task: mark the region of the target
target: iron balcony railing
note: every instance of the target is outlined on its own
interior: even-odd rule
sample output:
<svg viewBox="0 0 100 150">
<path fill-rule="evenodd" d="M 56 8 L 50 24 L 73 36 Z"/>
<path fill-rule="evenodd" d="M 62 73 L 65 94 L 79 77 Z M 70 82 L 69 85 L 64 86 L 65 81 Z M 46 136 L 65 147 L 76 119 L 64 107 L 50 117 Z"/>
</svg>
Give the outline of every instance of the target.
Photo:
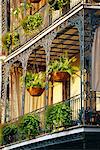
<svg viewBox="0 0 100 150">
<path fill-rule="evenodd" d="M 96 99 L 96 107 L 98 107 L 94 110 L 90 107 L 85 108 L 84 106 L 83 108 L 84 102 L 81 102 L 80 95 L 78 95 L 76 96 L 71 98 L 67 100 L 60 102 L 56 104 L 51 105 L 47 107 L 43 107 L 18 118 L 16 118 L 4 124 L 0 127 L 0 137 L 2 137 L 1 144 L 2 145 L 10 144 L 14 142 L 20 142 L 24 140 L 35 138 L 40 136 L 44 136 L 46 134 L 57 132 L 65 130 L 70 127 L 74 126 L 83 125 L 100 125 L 100 96 L 97 96 Z M 34 116 L 37 115 L 40 123 L 38 127 L 38 123 L 36 122 L 37 118 L 35 121 L 35 124 L 34 122 L 34 118 L 32 122 L 31 118 L 26 118 L 28 119 L 24 120 L 24 126 L 21 121 L 26 116 Z M 28 135 L 24 137 L 24 135 L 21 133 L 24 131 L 24 129 L 27 134 Z M 50 108 L 54 108 L 53 113 L 57 109 L 56 114 L 51 113 L 52 109 Z M 68 111 L 70 107 L 71 114 L 68 114 Z M 56 118 L 51 121 L 53 117 L 55 117 L 56 115 Z M 49 120 L 46 120 L 48 116 L 49 114 Z M 47 127 L 48 123 L 50 124 L 49 128 Z M 16 131 L 15 125 L 17 125 L 17 129 Z M 34 131 L 34 132 L 32 135 L 31 132 Z M 21 124 L 23 125 L 21 129 Z M 47 114 L 47 110 L 49 110 L 48 112 Z M 67 117 L 66 119 L 66 115 L 67 113 Z M 55 123 L 57 120 L 57 124 Z M 48 109 L 49 107 L 50 109 L 50 110 Z M 31 124 L 33 125 L 31 126 L 30 126 Z M 58 107 L 53 107 L 56 106 Z M 64 114 L 64 118 L 63 116 Z M 69 121 L 70 119 L 70 123 Z M 33 122 L 33 124 L 31 123 Z M 67 121 L 67 125 L 66 123 Z M 31 129 L 32 127 L 32 131 Z M 22 136 L 20 135 L 22 134 Z M 66 106 L 68 107 L 65 107 Z"/>
<path fill-rule="evenodd" d="M 74 8 L 76 7 L 77 8 L 81 3 L 85 4 L 83 3 L 89 3 L 94 5 L 95 0 L 71 0 L 70 3 L 65 6 L 61 9 L 56 11 L 52 10 L 50 10 L 50 8 L 48 4 L 44 5 L 43 7 L 38 10 L 39 11 L 37 12 L 41 14 L 43 18 L 43 22 L 41 26 L 36 30 L 35 30 L 30 34 L 26 34 L 23 29 L 21 25 L 16 28 L 13 32 L 16 31 L 19 33 L 20 39 L 19 45 L 15 46 L 12 46 L 11 50 L 12 49 L 11 51 L 10 49 L 10 53 L 26 43 L 27 42 L 29 41 L 38 34 L 52 24 L 52 23 L 65 14 L 66 14 Z M 37 13 L 36 11 L 35 13 Z"/>
</svg>

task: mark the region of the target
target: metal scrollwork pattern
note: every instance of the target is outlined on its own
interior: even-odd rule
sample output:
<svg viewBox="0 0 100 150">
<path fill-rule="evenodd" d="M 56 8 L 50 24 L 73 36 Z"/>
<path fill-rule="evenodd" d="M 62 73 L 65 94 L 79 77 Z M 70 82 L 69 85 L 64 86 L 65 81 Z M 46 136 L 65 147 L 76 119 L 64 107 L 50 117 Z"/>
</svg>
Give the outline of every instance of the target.
<svg viewBox="0 0 100 150">
<path fill-rule="evenodd" d="M 46 54 L 46 88 L 45 86 L 46 92 L 46 99 L 45 104 L 47 107 L 48 103 L 48 90 L 49 84 L 48 86 L 49 83 L 48 82 L 49 80 L 47 70 L 48 70 L 48 66 L 50 61 L 50 53 L 52 42 L 56 36 L 57 34 L 56 30 L 53 31 L 44 37 L 41 41 L 41 47 L 42 45 L 44 49 Z"/>
<path fill-rule="evenodd" d="M 68 24 L 71 26 L 76 26 L 79 32 L 79 36 L 80 46 L 80 66 L 81 68 L 80 67 L 81 71 L 81 76 L 80 74 L 81 80 L 81 109 L 83 106 L 82 107 L 82 102 L 84 99 L 84 91 L 83 93 L 84 89 L 84 10 L 83 10 L 79 12 L 69 19 L 68 20 Z"/>
</svg>

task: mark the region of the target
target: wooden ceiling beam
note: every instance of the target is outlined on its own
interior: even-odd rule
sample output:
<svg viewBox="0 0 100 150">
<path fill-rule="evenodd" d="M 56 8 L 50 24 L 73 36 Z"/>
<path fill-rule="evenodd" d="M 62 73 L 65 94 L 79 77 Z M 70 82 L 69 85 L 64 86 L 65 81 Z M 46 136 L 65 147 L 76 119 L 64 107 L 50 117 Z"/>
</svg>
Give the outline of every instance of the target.
<svg viewBox="0 0 100 150">
<path fill-rule="evenodd" d="M 69 49 L 68 47 L 62 48 L 54 47 L 54 45 L 52 48 L 59 49 L 63 50 L 61 49 L 67 50 L 71 50 L 76 51 L 74 50 L 78 51 L 79 50 L 80 52 L 80 49 Z"/>
<path fill-rule="evenodd" d="M 66 45 L 70 46 L 68 45 L 75 46 L 79 46 L 79 44 L 74 44 L 66 43 L 68 44 L 62 43 L 62 45 Z M 54 43 L 54 42 L 51 44 L 57 44 L 58 45 L 60 43 Z"/>
<path fill-rule="evenodd" d="M 62 38 L 57 38 L 64 41 L 68 41 L 66 40 L 71 41 L 79 42 L 79 40 L 75 39 Z"/>
</svg>

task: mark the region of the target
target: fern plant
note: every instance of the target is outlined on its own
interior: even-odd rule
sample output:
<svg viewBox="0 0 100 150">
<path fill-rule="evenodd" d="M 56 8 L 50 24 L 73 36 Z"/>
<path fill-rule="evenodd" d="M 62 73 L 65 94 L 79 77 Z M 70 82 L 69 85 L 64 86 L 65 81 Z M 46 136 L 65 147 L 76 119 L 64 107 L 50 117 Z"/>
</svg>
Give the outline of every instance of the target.
<svg viewBox="0 0 100 150">
<path fill-rule="evenodd" d="M 25 81 L 26 85 L 26 88 L 29 89 L 31 87 L 37 87 L 44 88 L 45 86 L 45 74 L 46 73 L 42 72 L 37 73 L 27 72 Z"/>
<path fill-rule="evenodd" d="M 79 67 L 75 66 L 74 64 L 76 61 L 77 60 L 76 57 L 71 57 L 70 59 L 66 53 L 65 55 L 64 55 L 58 58 L 60 59 L 52 61 L 51 61 L 49 65 L 48 66 L 48 72 L 49 74 L 53 72 L 66 72 L 70 74 L 71 75 L 75 73 L 75 72 L 79 70 Z"/>
</svg>

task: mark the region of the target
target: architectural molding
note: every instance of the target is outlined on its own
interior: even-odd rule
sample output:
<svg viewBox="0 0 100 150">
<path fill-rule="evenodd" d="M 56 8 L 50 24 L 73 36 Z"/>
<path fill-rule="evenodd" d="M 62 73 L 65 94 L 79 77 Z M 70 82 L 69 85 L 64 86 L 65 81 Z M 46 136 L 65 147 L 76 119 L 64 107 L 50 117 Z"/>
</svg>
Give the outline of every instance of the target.
<svg viewBox="0 0 100 150">
<path fill-rule="evenodd" d="M 44 135 L 40 137 L 38 137 L 35 139 L 24 141 L 20 143 L 16 143 L 10 146 L 5 147 L 4 150 L 15 149 L 21 150 L 22 149 L 26 150 L 32 148 L 32 149 L 41 148 L 46 148 L 47 146 L 56 145 L 54 144 L 68 143 L 70 142 L 83 140 L 83 142 L 85 138 L 85 134 L 94 133 L 94 134 L 99 133 L 100 135 L 100 129 L 99 127 L 83 126 L 79 126 L 77 127 L 73 127 L 72 129 L 72 127 L 68 129 L 65 131 L 51 134 L 47 135 Z"/>
</svg>

